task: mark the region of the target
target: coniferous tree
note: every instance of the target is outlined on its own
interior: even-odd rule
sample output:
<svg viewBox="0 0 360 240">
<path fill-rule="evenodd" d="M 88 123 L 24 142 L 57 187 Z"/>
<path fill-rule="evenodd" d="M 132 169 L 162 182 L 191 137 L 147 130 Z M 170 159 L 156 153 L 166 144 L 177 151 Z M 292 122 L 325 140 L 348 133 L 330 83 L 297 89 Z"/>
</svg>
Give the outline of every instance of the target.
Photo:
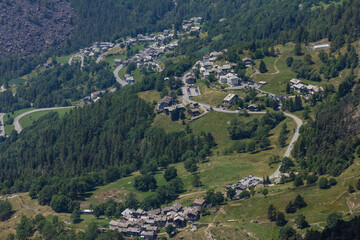
<svg viewBox="0 0 360 240">
<path fill-rule="evenodd" d="M 276 215 L 276 225 L 279 226 L 284 226 L 287 222 L 285 218 L 285 217 L 284 213 L 280 212 L 279 211 Z"/>
<path fill-rule="evenodd" d="M 72 221 L 72 223 L 76 224 L 80 222 L 81 220 L 80 210 L 79 209 L 75 209 L 72 213 L 70 217 Z"/>
<path fill-rule="evenodd" d="M 297 215 L 295 219 L 295 223 L 299 229 L 303 229 L 309 227 L 309 224 L 306 220 L 304 215 L 302 214 L 298 214 L 300 215 Z"/>
<path fill-rule="evenodd" d="M 297 41 L 295 45 L 295 52 L 294 50 L 295 54 L 295 55 L 299 56 L 303 53 L 302 52 L 301 42 Z"/>
<path fill-rule="evenodd" d="M 298 195 L 297 196 L 294 201 L 294 206 L 299 209 L 303 208 L 307 206 L 307 204 L 302 196 L 300 194 Z"/>
<path fill-rule="evenodd" d="M 259 68 L 260 73 L 264 73 L 268 71 L 266 67 L 265 62 L 262 60 L 261 60 Z"/>
<path fill-rule="evenodd" d="M 277 213 L 275 208 L 271 203 L 268 208 L 268 219 L 271 221 L 275 221 L 276 219 Z"/>
<path fill-rule="evenodd" d="M 288 205 L 287 205 L 285 209 L 286 213 L 295 213 L 296 212 L 296 208 L 291 200 Z"/>
</svg>

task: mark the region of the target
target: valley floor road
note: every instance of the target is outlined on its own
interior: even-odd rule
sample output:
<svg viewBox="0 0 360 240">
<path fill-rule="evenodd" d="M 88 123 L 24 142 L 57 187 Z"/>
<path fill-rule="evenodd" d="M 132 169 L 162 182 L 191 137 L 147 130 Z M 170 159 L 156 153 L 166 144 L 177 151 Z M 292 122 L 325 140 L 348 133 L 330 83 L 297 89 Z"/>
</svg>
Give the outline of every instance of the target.
<svg viewBox="0 0 360 240">
<path fill-rule="evenodd" d="M 14 122 L 15 129 L 19 134 L 22 130 L 22 127 L 19 121 L 21 118 L 29 114 L 42 111 L 57 110 L 61 109 L 74 108 L 74 106 L 71 106 L 67 107 L 61 107 L 45 108 L 37 109 L 26 112 L 19 115 L 15 117 Z"/>
</svg>

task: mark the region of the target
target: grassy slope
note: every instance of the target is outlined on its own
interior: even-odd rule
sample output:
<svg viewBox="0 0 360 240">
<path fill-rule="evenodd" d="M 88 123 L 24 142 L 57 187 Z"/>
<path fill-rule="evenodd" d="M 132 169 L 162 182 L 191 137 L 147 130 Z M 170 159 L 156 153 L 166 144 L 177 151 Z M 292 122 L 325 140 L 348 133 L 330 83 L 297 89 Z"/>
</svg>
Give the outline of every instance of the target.
<svg viewBox="0 0 360 240">
<path fill-rule="evenodd" d="M 286 95 L 285 91 L 286 85 L 291 78 L 296 78 L 296 74 L 287 66 L 286 62 L 286 58 L 291 56 L 295 59 L 302 59 L 304 56 L 294 56 L 294 43 L 286 43 L 288 44 L 275 46 L 275 50 L 277 47 L 281 53 L 280 57 L 276 64 L 277 67 L 280 72 L 277 74 L 270 74 L 275 72 L 274 65 L 276 58 L 272 57 L 265 57 L 264 60 L 269 71 L 267 73 L 254 75 L 253 79 L 256 82 L 262 81 L 266 81 L 269 83 L 263 87 L 262 86 L 262 90 L 274 93 L 278 95 Z M 323 87 L 330 83 L 337 87 L 350 72 L 351 70 L 345 69 L 342 75 L 338 77 L 334 78 L 329 81 L 324 80 L 321 82 L 315 82 L 307 80 L 302 80 L 306 83 L 321 86 Z M 310 66 L 313 69 L 319 70 L 322 64 L 318 56 L 319 52 L 316 51 L 312 52 L 308 52 L 303 44 L 302 49 L 303 53 L 309 53 L 312 57 L 314 64 Z M 257 69 L 259 66 L 259 62 L 261 62 L 257 60 L 255 61 Z"/>
<path fill-rule="evenodd" d="M 209 88 L 207 87 L 203 81 L 200 81 L 195 84 L 200 88 L 201 95 L 196 97 L 192 97 L 193 100 L 199 102 L 209 104 L 215 106 L 219 105 L 222 101 L 229 93 L 233 93 L 238 95 L 241 97 L 245 97 L 246 94 L 242 91 L 229 91 L 225 92 L 221 91 L 220 84 L 211 84 Z"/>
<path fill-rule="evenodd" d="M 309 205 L 293 214 L 286 214 L 286 218 L 289 222 L 288 224 L 296 228 L 294 224 L 294 220 L 297 214 L 304 214 L 313 229 L 321 230 L 326 224 L 326 217 L 333 212 L 338 212 L 343 214 L 345 219 L 351 218 L 350 214 L 360 214 L 360 205 L 357 199 L 360 197 L 360 191 L 350 194 L 346 191 L 349 183 L 354 185 L 356 181 L 360 176 L 359 158 L 356 163 L 347 169 L 341 176 L 337 178 L 338 184 L 327 190 L 320 190 L 317 185 L 305 186 L 294 188 L 292 184 L 280 185 L 269 188 L 270 193 L 267 198 L 260 194 L 256 194 L 254 198 L 229 202 L 219 211 L 209 217 L 201 218 L 200 222 L 206 224 L 213 222 L 215 218 L 218 224 L 211 229 L 212 234 L 218 239 L 222 239 L 223 230 L 225 225 L 227 231 L 226 239 L 238 239 L 239 234 L 250 233 L 258 239 L 277 239 L 280 228 L 273 223 L 267 220 L 267 209 L 269 204 L 273 204 L 277 210 L 284 212 L 285 208 L 289 201 L 294 199 L 297 194 L 301 194 Z M 204 235 L 204 227 L 195 233 L 184 232 L 178 235 L 178 238 L 183 237 L 186 239 L 192 238 L 203 239 L 195 237 Z M 300 233 L 305 233 L 308 228 L 303 230 L 295 229 Z M 228 220 L 236 220 L 239 222 L 228 222 Z"/>
<path fill-rule="evenodd" d="M 28 109 L 23 109 L 16 111 L 13 113 L 7 113 L 4 117 L 4 122 L 6 122 L 9 118 L 13 118 L 13 119 L 17 116 L 25 112 L 36 109 L 34 108 L 26 108 Z M 9 125 L 6 125 L 5 123 L 5 133 L 9 136 L 14 129 L 14 125 L 13 124 Z"/>
<path fill-rule="evenodd" d="M 57 110 L 43 111 L 33 113 L 25 116 L 19 120 L 20 123 L 23 128 L 29 127 L 30 126 L 37 120 L 43 116 L 44 116 L 49 113 L 54 111 L 58 113 L 59 115 L 59 117 L 61 117 L 65 115 L 65 113 L 69 112 L 72 109 L 61 109 Z"/>
</svg>

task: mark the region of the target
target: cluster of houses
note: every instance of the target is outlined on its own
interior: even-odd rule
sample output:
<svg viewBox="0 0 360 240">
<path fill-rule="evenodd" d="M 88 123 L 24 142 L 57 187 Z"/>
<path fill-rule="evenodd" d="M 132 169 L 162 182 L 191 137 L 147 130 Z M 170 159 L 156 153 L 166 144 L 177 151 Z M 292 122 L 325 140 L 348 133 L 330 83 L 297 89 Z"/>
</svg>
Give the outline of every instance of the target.
<svg viewBox="0 0 360 240">
<path fill-rule="evenodd" d="M 196 62 L 194 67 L 193 70 L 197 69 L 198 66 L 200 66 L 199 70 L 202 75 L 203 79 L 208 79 L 210 75 L 211 74 L 212 74 L 223 84 L 227 84 L 231 86 L 237 86 L 241 84 L 242 79 L 238 77 L 236 73 L 234 73 L 234 69 L 237 65 L 234 63 L 229 63 L 225 64 L 222 66 L 215 64 L 216 61 L 218 56 L 223 54 L 225 52 L 213 52 L 208 55 L 203 56 L 202 60 Z"/>
<path fill-rule="evenodd" d="M 258 185 L 258 184 L 261 180 L 262 179 L 252 176 L 254 175 L 250 175 L 246 177 L 237 182 L 238 183 L 232 184 L 230 183 L 225 186 L 226 189 L 234 189 L 236 193 L 234 197 L 235 201 L 236 200 L 240 199 L 240 194 L 243 190 L 244 191 L 250 186 Z"/>
<path fill-rule="evenodd" d="M 223 98 L 222 105 L 226 107 L 230 107 L 239 97 L 238 95 L 231 93 L 229 93 L 224 99 Z M 257 111 L 258 109 L 258 108 L 257 104 L 253 103 L 247 106 L 247 110 L 252 111 Z"/>
<path fill-rule="evenodd" d="M 189 31 L 192 32 L 199 32 L 201 31 L 201 27 L 195 25 L 201 25 L 203 21 L 204 20 L 200 17 L 194 17 L 188 20 L 183 20 L 182 23 L 182 29 L 187 32 Z"/>
<path fill-rule="evenodd" d="M 130 58 L 126 60 L 116 59 L 115 61 L 115 65 L 117 66 L 121 65 L 125 66 L 132 62 L 132 63 L 136 63 L 137 67 L 138 68 L 149 67 L 158 71 L 162 71 L 160 66 L 157 62 L 156 59 L 167 52 L 174 50 L 178 45 L 178 41 L 175 41 L 165 45 L 159 45 L 155 43 L 146 48 L 133 56 Z M 170 33 L 169 38 L 170 38 L 174 35 Z"/>
<path fill-rule="evenodd" d="M 94 56 L 97 53 L 103 54 L 110 50 L 111 49 L 115 46 L 115 44 L 110 42 L 95 42 L 91 47 L 83 48 L 85 49 L 80 49 L 79 53 L 85 56 L 86 57 L 90 57 Z"/>
<path fill-rule="evenodd" d="M 182 103 L 177 104 L 173 104 L 172 98 L 169 96 L 165 96 L 165 97 L 161 99 L 156 108 L 156 111 L 159 113 L 163 112 L 164 113 L 167 115 L 171 115 L 175 110 L 185 111 L 186 109 L 185 105 Z M 195 104 L 191 104 L 187 105 L 189 106 L 188 114 L 192 116 L 193 117 L 199 116 L 201 114 L 201 110 L 198 108 L 198 104 L 196 102 Z"/>
<path fill-rule="evenodd" d="M 124 61 L 120 59 L 115 59 L 115 65 L 117 66 L 121 65 L 125 66 L 129 63 L 132 62 L 137 64 L 137 68 L 150 67 L 158 71 L 162 71 L 160 67 L 156 60 L 159 56 L 163 55 L 167 52 L 172 51 L 177 47 L 179 43 L 178 40 L 173 41 L 175 36 L 176 35 L 169 30 L 165 30 L 161 33 L 156 35 L 154 34 L 148 35 L 138 34 L 136 38 L 128 38 L 125 42 L 126 45 L 131 45 L 137 43 L 142 43 L 144 42 L 153 43 L 148 47 L 131 57 L 131 58 Z M 192 26 L 195 24 L 201 24 L 202 18 L 195 17 L 188 20 L 183 20 L 183 26 Z M 198 26 L 194 26 L 188 31 L 200 31 L 201 28 Z M 187 32 L 187 27 L 183 29 Z"/>
<path fill-rule="evenodd" d="M 295 91 L 302 94 L 308 95 L 312 95 L 316 93 L 320 93 L 324 91 L 322 87 L 317 86 L 308 84 L 305 83 L 300 80 L 296 79 L 291 79 L 290 82 L 290 88 Z"/>
<path fill-rule="evenodd" d="M 92 102 L 98 102 L 96 101 L 100 100 L 101 96 L 105 94 L 106 91 L 104 90 L 100 90 L 102 91 L 96 91 L 90 94 L 90 96 L 87 96 L 83 98 L 83 102 L 86 104 L 90 104 Z"/>
<path fill-rule="evenodd" d="M 221 66 L 215 64 L 216 60 L 217 60 L 218 56 L 222 55 L 226 50 L 219 52 L 213 52 L 208 55 L 203 56 L 203 59 L 196 62 L 191 72 L 184 76 L 186 84 L 191 84 L 195 83 L 195 77 L 193 71 L 199 69 L 203 79 L 208 79 L 211 73 L 218 79 L 221 84 L 227 84 L 233 87 L 241 85 L 242 81 L 234 71 L 236 64 L 234 63 L 227 63 Z M 252 58 L 244 58 L 243 61 L 246 65 L 252 64 Z"/>
<path fill-rule="evenodd" d="M 85 97 L 81 100 L 85 103 L 83 104 L 90 104 L 92 102 L 96 102 L 101 99 L 101 97 L 107 92 L 104 90 L 98 90 L 100 91 L 96 91 L 92 93 L 88 96 Z M 112 88 L 107 91 L 111 93 L 116 91 L 116 88 Z"/>
<path fill-rule="evenodd" d="M 187 221 L 194 222 L 199 220 L 200 216 L 200 208 L 206 204 L 206 200 L 198 198 L 194 202 L 193 207 L 184 207 L 180 204 L 176 203 L 171 206 L 164 207 L 147 211 L 140 209 L 135 210 L 131 209 L 125 209 L 122 213 L 123 218 L 120 220 L 112 220 L 109 224 L 110 229 L 118 231 L 122 233 L 126 237 L 140 237 L 146 239 L 156 239 L 158 233 L 160 228 L 164 228 L 170 225 L 176 228 L 181 228 L 186 226 Z"/>
</svg>

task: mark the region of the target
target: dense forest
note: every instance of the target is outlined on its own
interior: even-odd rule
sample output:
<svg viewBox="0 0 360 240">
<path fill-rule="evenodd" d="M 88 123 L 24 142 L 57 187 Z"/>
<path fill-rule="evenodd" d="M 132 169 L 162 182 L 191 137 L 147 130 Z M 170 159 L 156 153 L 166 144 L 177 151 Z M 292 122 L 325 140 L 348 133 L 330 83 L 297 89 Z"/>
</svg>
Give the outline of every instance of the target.
<svg viewBox="0 0 360 240">
<path fill-rule="evenodd" d="M 8 91 L 0 93 L 0 111 L 5 112 L 15 111 L 27 107 L 29 107 L 32 102 L 34 107 L 39 108 L 57 106 L 66 106 L 70 105 L 69 100 L 73 101 L 77 101 L 97 90 L 102 90 L 108 88 L 116 83 L 115 79 L 111 71 L 108 63 L 104 62 L 97 64 L 93 61 L 81 69 L 78 64 L 68 65 L 55 65 L 55 67 L 41 72 L 35 77 L 31 77 L 27 80 L 27 84 L 17 88 L 17 92 L 15 96 L 10 92 Z"/>
<path fill-rule="evenodd" d="M 210 148 L 214 145 L 213 138 L 206 134 L 199 136 L 182 132 L 167 134 L 163 130 L 150 127 L 154 117 L 152 107 L 139 98 L 130 87 L 117 94 L 109 94 L 98 103 L 74 111 L 59 120 L 57 113 L 50 114 L 42 118 L 32 127 L 24 130 L 19 136 L 17 142 L 14 137 L 8 138 L 0 143 L 2 155 L 0 159 L 1 170 L 0 175 L 1 182 L 8 180 L 12 186 L 17 178 L 26 182 L 30 179 L 39 175 L 52 176 L 65 173 L 64 177 L 71 176 L 77 176 L 88 172 L 99 171 L 108 167 L 125 169 L 129 173 L 141 168 L 150 169 L 166 166 L 171 163 L 182 161 L 182 154 L 191 149 L 196 153 L 204 149 L 208 155 Z M 28 190 L 29 186 L 23 189 Z"/>
<path fill-rule="evenodd" d="M 77 22 L 77 27 L 74 33 L 67 43 L 67 47 L 71 47 L 72 50 L 93 42 L 115 40 L 122 37 L 148 32 L 156 32 L 170 26 L 170 22 L 158 23 L 159 20 L 166 18 L 166 14 L 175 7 L 172 0 L 138 0 L 140 1 L 124 0 L 120 1 L 116 0 L 97 0 L 93 1 L 79 0 L 71 0 L 70 3 L 74 9 L 78 17 Z"/>
</svg>

